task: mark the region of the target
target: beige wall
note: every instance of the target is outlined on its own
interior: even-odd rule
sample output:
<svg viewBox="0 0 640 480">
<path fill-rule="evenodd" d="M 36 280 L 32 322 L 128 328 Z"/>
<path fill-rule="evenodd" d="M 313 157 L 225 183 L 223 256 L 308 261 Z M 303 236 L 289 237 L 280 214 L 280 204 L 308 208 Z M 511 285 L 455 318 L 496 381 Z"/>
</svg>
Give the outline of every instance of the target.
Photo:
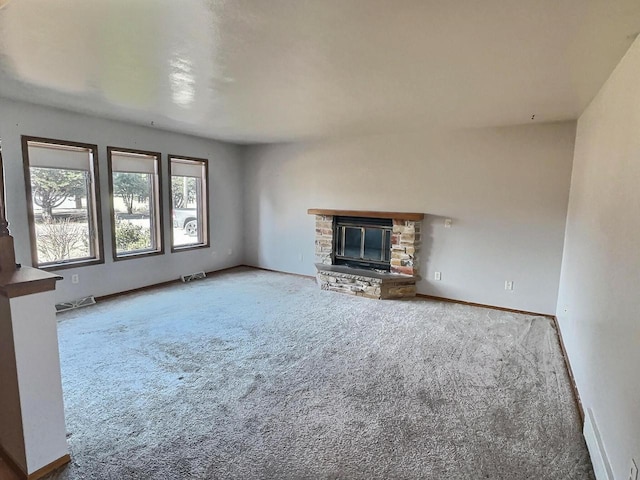
<svg viewBox="0 0 640 480">
<path fill-rule="evenodd" d="M 204 270 L 209 271 L 237 265 L 243 263 L 242 238 L 242 184 L 239 149 L 234 145 L 58 110 L 0 98 L 0 137 L 2 143 L 6 182 L 7 212 L 10 228 L 16 244 L 16 261 L 26 265 L 31 265 L 20 135 L 28 135 L 97 144 L 98 149 L 104 240 L 106 263 L 102 265 L 67 269 L 58 271 L 64 278 L 57 286 L 56 295 L 57 302 L 75 299 L 91 294 L 101 296 L 179 278 L 181 274 Z M 108 195 L 106 146 L 133 148 L 161 152 L 162 156 L 165 255 L 114 262 L 111 256 L 111 228 Z M 209 162 L 211 248 L 171 253 L 169 247 L 171 226 L 169 204 L 167 154 L 171 154 L 207 158 Z M 80 283 L 76 285 L 71 283 L 71 274 L 78 274 Z"/>
<path fill-rule="evenodd" d="M 616 479 L 627 479 L 631 456 L 640 461 L 640 287 L 640 42 L 636 41 L 592 103 L 579 119 L 578 126 L 558 306 L 558 317 L 584 406 L 592 409 Z"/>
<path fill-rule="evenodd" d="M 306 214 L 307 208 L 326 208 L 421 212 L 428 214 L 423 225 L 424 235 L 420 271 L 424 278 L 418 285 L 418 292 L 449 298 L 545 313 L 555 313 L 576 123 L 566 123 L 485 129 L 423 132 L 340 139 L 311 143 L 246 147 L 245 152 L 245 241 L 247 262 L 260 267 L 309 275 L 314 275 L 314 218 Z M 514 290 L 510 293 L 503 288 L 506 280 L 514 281 Z M 444 229 L 444 218 L 453 219 L 452 229 Z M 442 281 L 433 281 L 435 270 L 442 273 Z"/>
</svg>

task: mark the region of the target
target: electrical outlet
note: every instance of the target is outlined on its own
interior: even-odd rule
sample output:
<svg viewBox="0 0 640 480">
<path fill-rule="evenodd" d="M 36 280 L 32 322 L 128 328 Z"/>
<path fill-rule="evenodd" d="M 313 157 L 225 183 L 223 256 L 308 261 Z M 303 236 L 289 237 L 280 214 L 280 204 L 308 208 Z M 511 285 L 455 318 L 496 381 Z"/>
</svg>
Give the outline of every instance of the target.
<svg viewBox="0 0 640 480">
<path fill-rule="evenodd" d="M 302 263 L 304 258 L 302 253 L 301 252 L 298 256 L 298 260 Z"/>
<path fill-rule="evenodd" d="M 635 459 L 631 458 L 631 464 L 629 480 L 638 480 L 638 468 Z"/>
<path fill-rule="evenodd" d="M 505 290 L 513 291 L 513 281 L 505 281 Z"/>
<path fill-rule="evenodd" d="M 79 276 L 78 274 L 74 274 L 71 276 L 71 280 L 72 284 L 79 284 Z"/>
<path fill-rule="evenodd" d="M 445 228 L 451 228 L 452 224 L 452 220 L 448 218 L 446 219 L 444 224 Z"/>
<path fill-rule="evenodd" d="M 435 280 L 440 281 L 441 279 L 441 272 L 435 272 L 435 275 L 434 276 Z"/>
</svg>

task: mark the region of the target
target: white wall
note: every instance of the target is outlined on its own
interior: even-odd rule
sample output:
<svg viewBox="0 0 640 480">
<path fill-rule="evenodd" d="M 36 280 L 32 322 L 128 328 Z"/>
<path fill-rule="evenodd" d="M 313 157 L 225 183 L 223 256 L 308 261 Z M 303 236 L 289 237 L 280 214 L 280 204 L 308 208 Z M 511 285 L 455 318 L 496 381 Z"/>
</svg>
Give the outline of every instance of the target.
<svg viewBox="0 0 640 480">
<path fill-rule="evenodd" d="M 592 103 L 579 119 L 577 133 L 558 305 L 558 318 L 584 407 L 592 409 L 616 478 L 627 479 L 632 455 L 640 463 L 640 285 L 640 41 L 636 41 Z"/>
<path fill-rule="evenodd" d="M 25 265 L 31 265 L 29 235 L 20 136 L 27 135 L 98 144 L 98 149 L 105 255 L 106 264 L 56 271 L 65 278 L 57 284 L 56 301 L 70 300 L 91 294 L 101 296 L 179 278 L 180 274 L 202 270 L 210 271 L 237 265 L 243 262 L 242 239 L 242 183 L 239 147 L 232 145 L 164 131 L 12 101 L 0 98 L 0 132 L 5 168 L 8 221 L 16 244 L 16 260 Z M 162 152 L 165 240 L 165 255 L 114 262 L 111 256 L 111 232 L 108 193 L 106 154 L 107 145 Z M 167 154 L 173 154 L 205 158 L 209 159 L 211 248 L 172 253 L 169 248 L 171 223 L 168 205 L 169 197 L 167 163 Z M 73 273 L 79 274 L 80 284 L 72 285 L 70 279 Z M 229 248 L 234 251 L 228 256 Z"/>
<path fill-rule="evenodd" d="M 13 339 L 23 432 L 24 445 L 26 457 L 25 471 L 31 474 L 69 453 L 66 437 L 67 432 L 65 422 L 56 319 L 54 305 L 54 291 L 47 291 L 10 299 Z"/>
<path fill-rule="evenodd" d="M 425 132 L 340 139 L 312 143 L 247 147 L 245 151 L 245 241 L 247 261 L 251 265 L 314 276 L 314 218 L 306 213 L 308 208 L 322 208 L 422 212 L 427 214 L 423 228 L 423 245 L 420 269 L 424 278 L 418 285 L 418 292 L 454 299 L 551 314 L 555 314 L 576 123 L 566 123 L 485 129 Z M 514 281 L 514 292 L 504 291 L 505 280 Z M 444 229 L 444 218 L 453 218 L 453 228 Z M 435 271 L 442 271 L 442 281 L 432 281 Z"/>
</svg>

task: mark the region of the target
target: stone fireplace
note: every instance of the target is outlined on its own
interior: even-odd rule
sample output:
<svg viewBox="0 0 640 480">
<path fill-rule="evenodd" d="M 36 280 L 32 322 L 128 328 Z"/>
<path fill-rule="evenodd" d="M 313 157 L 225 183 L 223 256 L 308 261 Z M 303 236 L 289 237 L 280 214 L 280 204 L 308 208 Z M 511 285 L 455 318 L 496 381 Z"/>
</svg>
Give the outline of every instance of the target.
<svg viewBox="0 0 640 480">
<path fill-rule="evenodd" d="M 316 232 L 315 236 L 317 281 L 322 289 L 379 299 L 413 297 L 416 293 L 416 282 L 419 278 L 418 271 L 418 257 L 421 238 L 421 223 L 425 214 L 416 213 L 355 211 L 311 209 L 307 212 L 316 216 Z"/>
</svg>

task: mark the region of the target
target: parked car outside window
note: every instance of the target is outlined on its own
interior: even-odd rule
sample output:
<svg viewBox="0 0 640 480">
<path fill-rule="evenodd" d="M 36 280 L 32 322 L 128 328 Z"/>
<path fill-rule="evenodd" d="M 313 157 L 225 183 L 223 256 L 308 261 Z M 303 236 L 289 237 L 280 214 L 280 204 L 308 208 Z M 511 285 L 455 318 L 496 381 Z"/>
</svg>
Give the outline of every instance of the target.
<svg viewBox="0 0 640 480">
<path fill-rule="evenodd" d="M 182 228 L 187 236 L 197 236 L 197 209 L 193 208 L 188 208 L 184 209 L 173 209 L 173 228 Z"/>
</svg>

